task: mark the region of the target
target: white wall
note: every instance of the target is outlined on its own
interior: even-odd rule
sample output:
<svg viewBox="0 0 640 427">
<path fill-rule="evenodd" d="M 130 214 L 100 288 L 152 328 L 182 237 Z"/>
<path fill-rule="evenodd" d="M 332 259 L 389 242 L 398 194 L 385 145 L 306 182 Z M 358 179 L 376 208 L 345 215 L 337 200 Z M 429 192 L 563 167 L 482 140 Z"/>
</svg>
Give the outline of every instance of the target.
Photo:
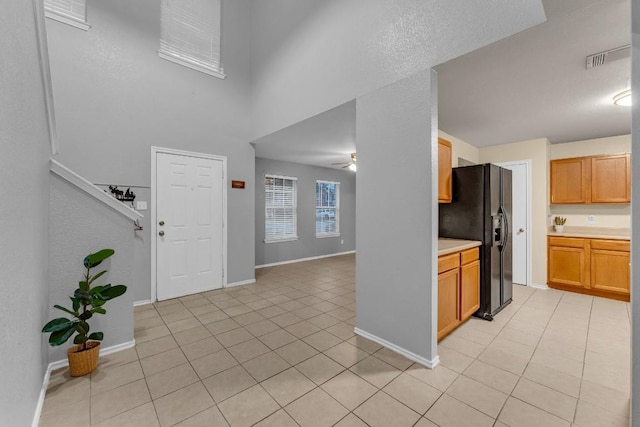
<svg viewBox="0 0 640 427">
<path fill-rule="evenodd" d="M 249 64 L 250 32 L 247 26 L 250 11 L 249 0 L 223 1 L 222 59 L 227 78 L 221 80 L 159 58 L 160 4 L 157 0 L 88 1 L 88 19 L 92 27 L 87 32 L 47 19 L 52 73 L 59 139 L 59 161 L 94 183 L 143 187 L 136 192 L 149 194 L 151 145 L 227 156 L 229 184 L 233 180 L 254 181 L 254 149 L 248 144 L 250 75 Z M 254 279 L 254 202 L 253 191 L 228 191 L 228 279 L 229 283 Z M 150 237 L 144 231 L 136 242 L 135 291 L 137 300 L 148 299 L 150 295 Z M 149 225 L 149 217 L 143 223 Z"/>
<path fill-rule="evenodd" d="M 474 163 L 479 163 L 480 153 L 478 148 L 452 135 L 448 134 L 441 130 L 438 130 L 438 136 L 452 143 L 452 167 L 458 167 L 459 157 Z"/>
<path fill-rule="evenodd" d="M 531 229 L 529 233 L 531 239 L 532 255 L 532 282 L 536 285 L 547 285 L 547 263 L 546 240 L 548 217 L 548 193 L 547 189 L 548 173 L 548 153 L 549 141 L 545 138 L 533 140 L 480 148 L 480 155 L 479 159 L 481 163 L 496 163 L 523 160 L 531 160 L 531 181 L 532 185 L 531 204 Z"/>
<path fill-rule="evenodd" d="M 488 3 L 480 0 L 457 1 L 443 0 L 427 1 L 405 0 L 271 0 L 253 2 L 252 24 L 253 118 L 251 141 L 397 81 L 544 21 L 544 12 L 540 0 L 494 0 Z"/>
<path fill-rule="evenodd" d="M 552 217 L 557 215 L 567 217 L 567 225 L 574 226 L 583 226 L 629 228 L 631 223 L 631 205 L 597 205 L 550 205 L 550 213 Z M 577 157 L 593 155 L 622 153 L 631 151 L 631 134 L 618 136 L 550 145 L 549 152 L 549 159 L 555 159 Z M 595 216 L 596 223 L 591 225 L 588 221 L 589 214 Z"/>
<path fill-rule="evenodd" d="M 256 250 L 255 262 L 256 266 L 351 251 L 355 250 L 355 236 L 356 232 L 355 213 L 355 198 L 356 174 L 349 171 L 260 158 L 256 158 L 255 202 L 256 208 L 255 240 Z M 272 174 L 297 178 L 297 230 L 299 239 L 294 241 L 273 243 L 265 243 L 265 205 L 264 178 L 266 174 Z M 340 236 L 323 238 L 315 238 L 315 216 L 316 200 L 315 186 L 317 180 L 340 182 L 340 224 Z"/>
<path fill-rule="evenodd" d="M 0 19 L 0 183 L 0 227 L 2 234 L 0 249 L 1 270 L 0 330 L 0 426 L 31 426 L 47 364 L 44 337 L 40 332 L 47 319 L 45 315 L 48 309 L 48 239 L 49 169 L 50 143 L 44 99 L 43 78 L 39 63 L 34 14 L 34 4 L 30 1 L 4 2 Z"/>
<path fill-rule="evenodd" d="M 88 321 L 92 332 L 100 331 L 104 333 L 102 348 L 128 343 L 133 340 L 134 323 L 133 316 L 134 286 L 133 270 L 134 260 L 133 251 L 135 238 L 131 220 L 78 189 L 52 173 L 50 185 L 49 292 L 50 305 L 58 304 L 65 307 L 70 307 L 69 297 L 77 287 L 79 279 L 84 274 L 83 259 L 89 254 L 105 248 L 115 249 L 115 254 L 96 269 L 94 274 L 102 270 L 109 270 L 94 285 L 108 284 L 125 284 L 128 288 L 125 294 L 104 305 L 107 315 L 95 315 Z M 66 360 L 66 351 L 72 344 L 71 340 L 67 344 L 49 348 L 49 362 Z M 68 317 L 65 313 L 51 307 L 47 318 Z"/>
</svg>

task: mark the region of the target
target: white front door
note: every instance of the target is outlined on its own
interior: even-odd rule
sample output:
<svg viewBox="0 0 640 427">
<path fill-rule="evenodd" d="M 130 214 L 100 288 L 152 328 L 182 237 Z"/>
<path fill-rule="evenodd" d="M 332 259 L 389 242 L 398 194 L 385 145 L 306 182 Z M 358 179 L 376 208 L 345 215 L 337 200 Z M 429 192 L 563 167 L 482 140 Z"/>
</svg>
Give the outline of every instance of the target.
<svg viewBox="0 0 640 427">
<path fill-rule="evenodd" d="M 496 163 L 500 166 L 512 170 L 512 221 L 513 247 L 513 284 L 529 285 L 530 281 L 530 253 L 529 230 L 530 195 L 529 192 L 529 169 L 530 165 L 529 161 L 516 161 L 518 162 Z"/>
<path fill-rule="evenodd" d="M 157 300 L 164 300 L 223 287 L 224 261 L 224 226 L 223 222 L 225 206 L 224 193 L 223 160 L 162 152 L 156 152 L 156 187 L 155 210 L 156 268 Z"/>
</svg>

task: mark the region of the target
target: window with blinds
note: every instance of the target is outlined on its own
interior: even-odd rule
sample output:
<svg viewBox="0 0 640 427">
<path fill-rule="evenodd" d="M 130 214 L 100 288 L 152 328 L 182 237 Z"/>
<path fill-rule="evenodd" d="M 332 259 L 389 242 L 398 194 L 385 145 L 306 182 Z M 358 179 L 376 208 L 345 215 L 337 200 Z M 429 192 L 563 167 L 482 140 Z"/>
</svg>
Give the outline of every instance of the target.
<svg viewBox="0 0 640 427">
<path fill-rule="evenodd" d="M 90 28 L 86 21 L 86 0 L 44 0 L 45 16 L 52 19 L 86 30 Z"/>
<path fill-rule="evenodd" d="M 316 237 L 326 237 L 339 236 L 339 183 L 335 182 L 321 181 L 316 181 Z"/>
<path fill-rule="evenodd" d="M 293 240 L 297 240 L 297 178 L 271 175 L 265 175 L 265 243 Z"/>
<path fill-rule="evenodd" d="M 220 57 L 221 9 L 221 0 L 161 0 L 161 32 L 159 56 L 163 58 L 198 71 L 220 78 L 225 78 Z"/>
</svg>

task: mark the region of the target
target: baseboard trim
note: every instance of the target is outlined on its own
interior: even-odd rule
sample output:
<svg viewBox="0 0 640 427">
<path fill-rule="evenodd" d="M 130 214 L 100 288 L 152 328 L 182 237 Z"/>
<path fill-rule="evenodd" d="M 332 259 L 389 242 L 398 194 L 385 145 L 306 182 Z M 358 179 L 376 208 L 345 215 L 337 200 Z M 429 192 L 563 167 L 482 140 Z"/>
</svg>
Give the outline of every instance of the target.
<svg viewBox="0 0 640 427">
<path fill-rule="evenodd" d="M 68 359 L 51 362 L 48 366 L 43 379 L 43 385 L 40 394 L 32 423 L 32 427 L 38 427 L 43 407 L 44 402 L 50 379 L 51 371 L 68 366 Z M 134 347 L 136 343 L 134 339 L 130 341 L 105 348 L 100 349 L 100 356 L 104 356 L 128 349 Z"/>
<path fill-rule="evenodd" d="M 248 279 L 250 280 L 241 281 L 230 283 L 228 283 L 225 287 L 225 288 L 229 288 L 239 286 L 251 284 L 255 283 L 257 281 L 254 279 Z"/>
<path fill-rule="evenodd" d="M 353 254 L 357 251 L 353 250 L 349 251 L 324 255 L 317 256 L 297 259 L 265 264 L 255 266 L 255 270 L 256 269 L 275 266 L 295 263 L 308 261 L 326 258 L 344 255 Z"/>
<path fill-rule="evenodd" d="M 153 302 L 149 299 L 147 300 L 135 301 L 133 304 L 134 307 L 136 307 L 150 304 Z"/>
<path fill-rule="evenodd" d="M 437 354 L 432 361 L 425 358 L 374 335 L 355 327 L 354 330 L 355 334 L 375 342 L 390 350 L 395 352 L 430 369 L 435 368 L 440 362 Z"/>
<path fill-rule="evenodd" d="M 527 286 L 536 289 L 544 290 L 548 290 L 549 288 L 547 284 L 536 284 L 532 283 Z"/>
</svg>

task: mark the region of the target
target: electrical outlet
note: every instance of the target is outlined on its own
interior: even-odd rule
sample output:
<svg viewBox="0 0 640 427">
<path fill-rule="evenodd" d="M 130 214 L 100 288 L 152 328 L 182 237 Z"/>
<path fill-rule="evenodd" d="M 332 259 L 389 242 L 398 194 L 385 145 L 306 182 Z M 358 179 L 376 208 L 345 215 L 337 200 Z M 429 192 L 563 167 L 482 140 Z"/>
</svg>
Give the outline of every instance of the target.
<svg viewBox="0 0 640 427">
<path fill-rule="evenodd" d="M 596 217 L 593 215 L 589 215 L 587 219 L 588 219 L 588 223 L 591 225 L 595 224 L 596 222 Z"/>
<path fill-rule="evenodd" d="M 147 209 L 147 202 L 145 201 L 137 201 L 136 204 L 136 210 L 141 211 L 146 211 Z"/>
<path fill-rule="evenodd" d="M 341 244 L 344 244 L 344 239 L 341 239 Z"/>
</svg>

